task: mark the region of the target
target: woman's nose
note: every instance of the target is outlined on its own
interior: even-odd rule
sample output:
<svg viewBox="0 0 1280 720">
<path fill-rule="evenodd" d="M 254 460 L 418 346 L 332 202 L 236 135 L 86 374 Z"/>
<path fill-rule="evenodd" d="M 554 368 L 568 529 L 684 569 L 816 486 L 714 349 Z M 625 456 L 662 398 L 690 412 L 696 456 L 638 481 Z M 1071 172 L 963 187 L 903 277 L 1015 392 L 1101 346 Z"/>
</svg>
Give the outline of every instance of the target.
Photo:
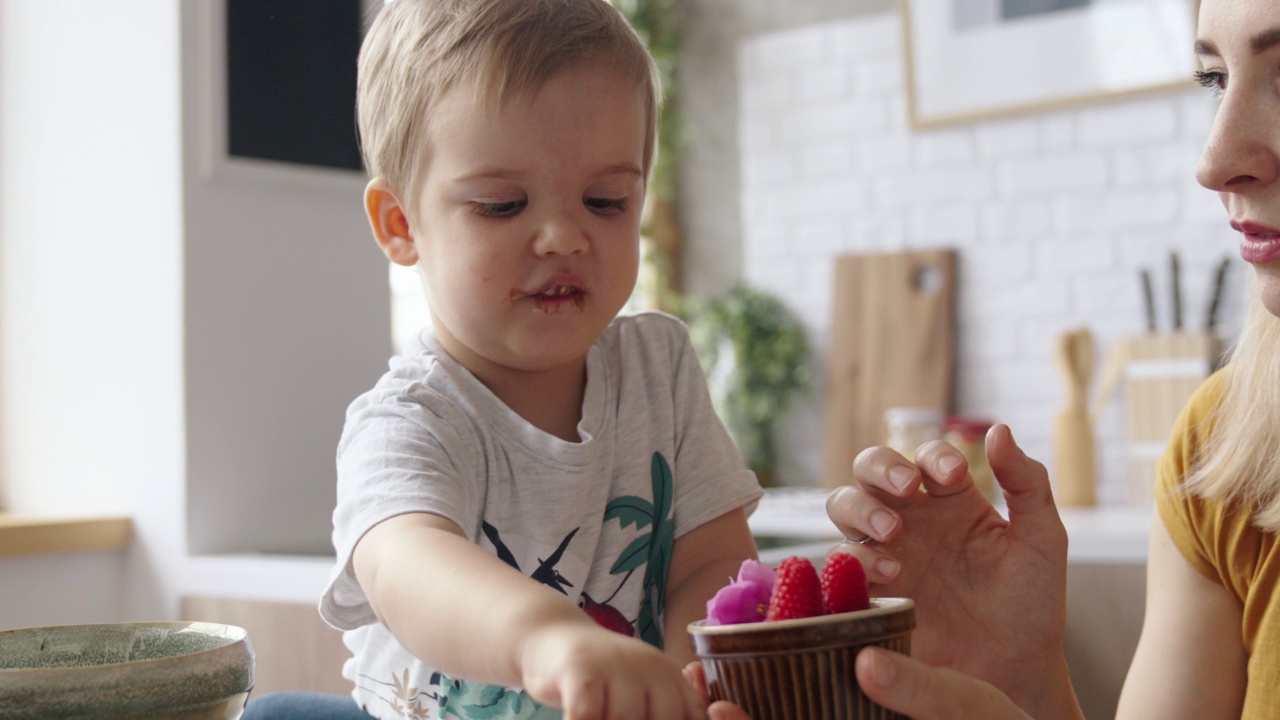
<svg viewBox="0 0 1280 720">
<path fill-rule="evenodd" d="M 1197 181 L 1205 187 L 1220 192 L 1241 192 L 1273 183 L 1280 174 L 1280 142 L 1274 118 L 1269 118 L 1256 94 L 1228 90 L 1216 114 L 1210 136 L 1200 158 L 1196 173 Z"/>
</svg>

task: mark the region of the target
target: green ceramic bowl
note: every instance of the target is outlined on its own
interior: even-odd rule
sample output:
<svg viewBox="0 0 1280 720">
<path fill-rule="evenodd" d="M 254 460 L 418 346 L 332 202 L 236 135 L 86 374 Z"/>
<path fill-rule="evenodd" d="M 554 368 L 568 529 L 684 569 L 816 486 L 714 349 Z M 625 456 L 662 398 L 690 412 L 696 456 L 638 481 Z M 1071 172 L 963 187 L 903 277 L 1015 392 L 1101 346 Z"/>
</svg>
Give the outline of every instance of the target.
<svg viewBox="0 0 1280 720">
<path fill-rule="evenodd" d="M 704 668 L 711 700 L 728 700 L 744 708 L 754 720 L 897 720 L 904 717 L 872 702 L 860 691 L 853 666 L 859 650 L 871 644 L 910 655 L 910 635 L 915 626 L 914 600 L 904 598 L 874 598 L 869 610 L 802 619 L 714 626 L 705 626 L 701 620 L 688 626 L 696 652 Z"/>
<path fill-rule="evenodd" d="M 254 681 L 254 655 L 245 630 L 239 627 L 201 622 L 143 622 L 135 623 L 73 625 L 0 631 L 0 720 L 126 719 L 231 720 L 239 719 Z"/>
</svg>

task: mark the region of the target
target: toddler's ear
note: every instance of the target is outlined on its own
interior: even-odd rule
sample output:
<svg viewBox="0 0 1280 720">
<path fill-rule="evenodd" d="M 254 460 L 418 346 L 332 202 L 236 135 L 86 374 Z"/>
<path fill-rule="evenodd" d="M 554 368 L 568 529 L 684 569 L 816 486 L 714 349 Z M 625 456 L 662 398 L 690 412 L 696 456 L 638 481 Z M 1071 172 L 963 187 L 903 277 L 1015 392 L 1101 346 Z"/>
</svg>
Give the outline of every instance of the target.
<svg viewBox="0 0 1280 720">
<path fill-rule="evenodd" d="M 405 210 L 384 179 L 375 177 L 366 187 L 364 199 L 366 211 L 375 240 L 389 260 L 402 266 L 414 266 L 418 258 Z"/>
</svg>

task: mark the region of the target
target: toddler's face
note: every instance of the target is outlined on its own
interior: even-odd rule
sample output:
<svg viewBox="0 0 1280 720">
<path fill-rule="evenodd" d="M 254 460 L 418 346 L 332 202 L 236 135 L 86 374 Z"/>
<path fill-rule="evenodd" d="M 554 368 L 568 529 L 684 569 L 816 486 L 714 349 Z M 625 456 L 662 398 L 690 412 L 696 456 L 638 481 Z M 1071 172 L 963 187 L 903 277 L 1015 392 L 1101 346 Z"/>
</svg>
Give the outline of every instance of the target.
<svg viewBox="0 0 1280 720">
<path fill-rule="evenodd" d="M 426 285 L 437 335 L 452 355 L 479 375 L 504 368 L 535 372 L 577 364 L 631 295 L 638 272 L 640 215 L 644 197 L 643 151 L 646 134 L 643 92 L 613 69 L 578 67 L 557 73 L 534 95 L 514 96 L 495 111 L 474 103 L 472 87 L 465 85 L 448 93 L 435 111 L 429 137 L 431 159 L 423 174 L 411 231 Z"/>
</svg>

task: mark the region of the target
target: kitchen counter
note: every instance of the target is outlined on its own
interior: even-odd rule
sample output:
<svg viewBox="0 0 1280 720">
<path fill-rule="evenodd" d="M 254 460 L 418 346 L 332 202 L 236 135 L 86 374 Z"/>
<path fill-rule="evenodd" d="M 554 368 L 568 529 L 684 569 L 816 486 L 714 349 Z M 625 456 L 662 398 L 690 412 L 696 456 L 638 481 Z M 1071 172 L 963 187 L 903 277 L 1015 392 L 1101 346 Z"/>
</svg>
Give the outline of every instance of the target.
<svg viewBox="0 0 1280 720">
<path fill-rule="evenodd" d="M 762 559 L 773 563 L 789 555 L 822 556 L 830 545 L 842 538 L 826 517 L 825 500 L 830 491 L 805 488 L 774 488 L 767 491 L 749 522 L 753 533 L 760 543 Z M 1061 508 L 1060 512 L 1069 537 L 1068 561 L 1077 564 L 1145 564 L 1153 509 L 1150 505 L 1088 508 Z"/>
</svg>

